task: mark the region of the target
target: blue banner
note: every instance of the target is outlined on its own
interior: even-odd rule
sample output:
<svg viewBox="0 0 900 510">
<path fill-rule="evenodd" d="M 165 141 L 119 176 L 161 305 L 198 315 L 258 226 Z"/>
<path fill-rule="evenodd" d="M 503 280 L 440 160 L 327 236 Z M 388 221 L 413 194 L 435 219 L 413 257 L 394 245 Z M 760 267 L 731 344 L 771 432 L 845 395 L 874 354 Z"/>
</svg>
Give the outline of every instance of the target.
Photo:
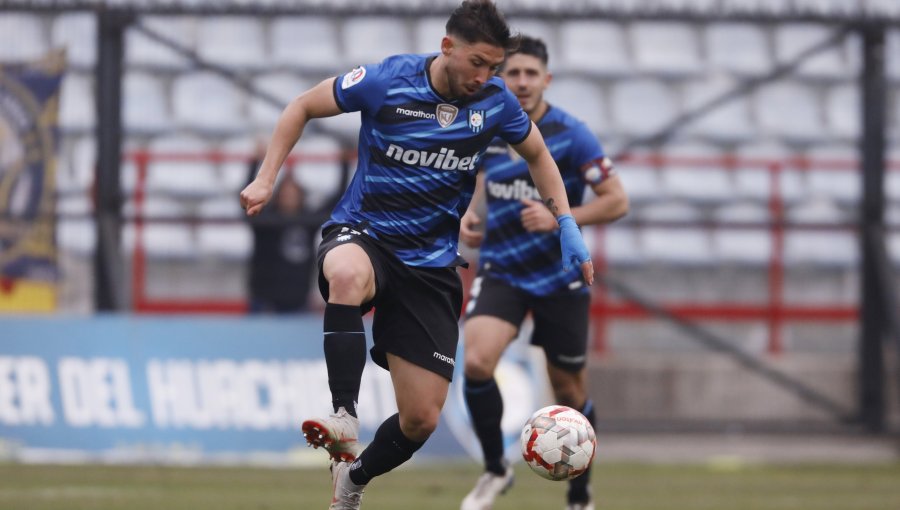
<svg viewBox="0 0 900 510">
<path fill-rule="evenodd" d="M 330 396 L 322 347 L 321 316 L 289 318 L 265 317 L 157 317 L 103 316 L 92 318 L 0 319 L 0 455 L 23 461 L 95 461 L 299 464 L 325 462 L 325 454 L 307 448 L 299 429 L 302 419 L 330 413 Z M 512 459 L 518 455 L 517 436 L 526 418 L 542 404 L 543 368 L 514 347 L 498 369 L 498 380 L 507 402 L 503 426 Z M 462 399 L 462 376 L 459 362 L 440 426 L 419 456 L 480 456 Z M 364 372 L 359 403 L 362 442 L 370 440 L 381 421 L 397 411 L 389 373 L 370 362 Z"/>
</svg>

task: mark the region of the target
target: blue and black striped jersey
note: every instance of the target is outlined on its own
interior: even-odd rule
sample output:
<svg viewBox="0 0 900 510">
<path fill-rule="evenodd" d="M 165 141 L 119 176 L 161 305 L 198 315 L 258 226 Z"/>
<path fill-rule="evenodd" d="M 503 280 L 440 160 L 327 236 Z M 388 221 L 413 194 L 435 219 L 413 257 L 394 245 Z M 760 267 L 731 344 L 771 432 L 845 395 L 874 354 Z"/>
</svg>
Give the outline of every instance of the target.
<svg viewBox="0 0 900 510">
<path fill-rule="evenodd" d="M 326 225 L 345 223 L 363 226 L 368 233 L 383 243 L 409 266 L 442 267 L 459 265 L 465 262 L 458 254 L 459 220 L 471 200 L 477 168 L 488 145 L 495 136 L 513 144 L 523 142 L 530 132 L 531 122 L 502 80 L 493 76 L 477 94 L 456 100 L 445 99 L 433 88 L 428 70 L 435 55 L 396 55 L 376 64 L 359 67 L 335 80 L 334 93 L 337 103 L 343 111 L 361 111 L 357 172 Z"/>
<path fill-rule="evenodd" d="M 563 268 L 558 233 L 533 233 L 526 231 L 521 222 L 522 200 L 542 200 L 532 180 L 526 163 L 501 139 L 491 143 L 481 164 L 485 173 L 485 190 L 488 214 L 484 240 L 481 247 L 479 264 L 482 271 L 534 295 L 543 296 L 566 291 L 586 292 L 579 267 L 572 267 L 567 273 Z M 561 173 L 570 206 L 575 207 L 582 203 L 586 185 L 598 184 L 610 174 L 611 166 L 596 138 L 582 122 L 560 109 L 551 106 L 540 120 L 536 123 Z"/>
</svg>

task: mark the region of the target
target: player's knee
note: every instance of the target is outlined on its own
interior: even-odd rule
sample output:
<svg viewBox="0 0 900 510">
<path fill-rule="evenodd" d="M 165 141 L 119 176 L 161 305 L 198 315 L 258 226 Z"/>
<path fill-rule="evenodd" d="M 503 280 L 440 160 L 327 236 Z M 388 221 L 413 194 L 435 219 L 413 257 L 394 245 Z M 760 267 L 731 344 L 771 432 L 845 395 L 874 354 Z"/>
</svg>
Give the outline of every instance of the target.
<svg viewBox="0 0 900 510">
<path fill-rule="evenodd" d="M 362 302 L 368 292 L 371 283 L 370 278 L 367 272 L 351 265 L 332 269 L 326 276 L 329 283 L 329 299 L 338 302 L 346 301 L 356 303 L 357 301 Z"/>
<path fill-rule="evenodd" d="M 440 415 L 440 409 L 424 408 L 401 414 L 400 418 L 401 428 L 405 436 L 409 439 L 415 441 L 425 441 L 437 428 Z"/>
<path fill-rule="evenodd" d="M 467 378 L 478 380 L 485 380 L 493 377 L 493 365 L 488 357 L 476 349 L 467 349 L 465 353 L 464 366 L 464 373 Z"/>
</svg>

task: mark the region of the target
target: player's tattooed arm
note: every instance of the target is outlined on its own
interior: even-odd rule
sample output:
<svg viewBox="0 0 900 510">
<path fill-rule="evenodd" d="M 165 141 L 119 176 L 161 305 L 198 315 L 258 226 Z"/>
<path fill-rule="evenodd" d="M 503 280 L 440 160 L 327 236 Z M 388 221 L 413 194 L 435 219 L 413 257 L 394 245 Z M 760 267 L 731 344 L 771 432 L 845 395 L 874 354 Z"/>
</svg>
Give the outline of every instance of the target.
<svg viewBox="0 0 900 510">
<path fill-rule="evenodd" d="M 545 204 L 546 206 L 554 216 L 558 216 L 559 214 L 559 209 L 555 202 L 554 198 L 550 197 L 545 200 Z"/>
</svg>

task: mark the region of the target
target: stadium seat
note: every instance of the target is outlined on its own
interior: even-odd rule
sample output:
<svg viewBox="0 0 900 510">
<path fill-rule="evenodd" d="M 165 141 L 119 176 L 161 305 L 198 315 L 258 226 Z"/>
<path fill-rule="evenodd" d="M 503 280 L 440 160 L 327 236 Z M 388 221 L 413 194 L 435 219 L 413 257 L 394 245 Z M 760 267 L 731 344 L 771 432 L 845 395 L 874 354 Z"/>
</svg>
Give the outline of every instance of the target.
<svg viewBox="0 0 900 510">
<path fill-rule="evenodd" d="M 768 202 L 773 191 L 770 170 L 763 165 L 773 162 L 779 162 L 786 163 L 789 158 L 793 158 L 795 154 L 786 146 L 779 142 L 769 141 L 746 144 L 739 146 L 735 153 L 738 164 L 734 174 L 737 198 Z M 801 171 L 785 164 L 779 172 L 779 190 L 782 201 L 792 203 L 800 200 L 806 196 L 807 190 L 804 175 Z"/>
<path fill-rule="evenodd" d="M 727 23 L 713 23 L 708 26 L 705 32 L 705 48 L 708 54 L 709 63 L 714 70 L 724 70 L 742 76 L 752 76 L 761 75 L 771 70 L 772 66 L 772 59 L 768 50 L 768 45 L 764 28 L 759 25 L 748 23 Z"/>
<path fill-rule="evenodd" d="M 60 94 L 59 117 L 59 125 L 64 132 L 80 134 L 86 133 L 94 128 L 96 120 L 95 97 L 93 86 L 93 79 L 91 75 L 70 72 L 66 74 L 63 80 Z"/>
<path fill-rule="evenodd" d="M 559 28 L 559 45 L 561 49 L 561 58 L 559 66 L 550 61 L 550 68 L 558 72 L 574 72 L 597 76 L 620 77 L 632 73 L 632 68 L 625 36 L 620 23 L 609 21 L 563 21 Z"/>
<path fill-rule="evenodd" d="M 219 150 L 228 157 L 220 164 L 218 171 L 223 193 L 233 198 L 246 186 L 247 182 L 249 166 L 248 161 L 244 159 L 236 159 L 237 157 L 250 158 L 255 157 L 258 151 L 265 151 L 267 136 L 243 135 L 222 140 L 219 145 Z"/>
<path fill-rule="evenodd" d="M 853 85 L 841 85 L 832 88 L 827 92 L 825 111 L 830 131 L 835 137 L 845 141 L 856 141 L 861 133 L 860 93 L 857 87 Z"/>
<path fill-rule="evenodd" d="M 361 117 L 359 112 L 351 112 L 325 118 L 314 119 L 309 125 L 321 132 L 341 140 L 349 146 L 355 146 L 358 142 L 359 132 L 361 124 Z"/>
<path fill-rule="evenodd" d="M 76 137 L 65 137 L 62 141 L 62 147 L 56 173 L 56 182 L 57 192 L 61 194 L 74 193 L 80 193 L 88 190 L 92 185 L 94 178 L 94 170 L 97 159 L 96 153 L 97 147 L 95 137 L 90 135 Z"/>
<path fill-rule="evenodd" d="M 124 217 L 130 220 L 137 219 L 142 219 L 147 224 L 155 223 L 161 220 L 170 220 L 174 222 L 176 220 L 186 223 L 192 220 L 193 214 L 191 210 L 191 202 L 167 196 L 151 195 L 144 196 L 139 207 L 134 199 L 127 200 L 123 205 L 122 211 Z"/>
<path fill-rule="evenodd" d="M 155 159 L 149 163 L 146 184 L 148 193 L 154 193 L 181 198 L 196 198 L 207 197 L 222 192 L 222 184 L 216 172 L 216 165 L 212 160 L 202 158 L 204 154 L 208 154 L 212 147 L 204 140 L 188 134 L 174 134 L 150 141 L 148 151 L 154 155 L 173 157 L 182 155 L 184 159 L 166 160 Z"/>
<path fill-rule="evenodd" d="M 641 220 L 649 222 L 684 222 L 688 225 L 671 226 L 665 225 L 652 225 L 643 227 L 640 233 L 641 251 L 647 262 L 688 266 L 703 266 L 714 262 L 710 236 L 705 228 L 689 225 L 692 223 L 702 221 L 702 216 L 696 208 L 686 203 L 671 201 L 645 206 L 638 213 Z"/>
<path fill-rule="evenodd" d="M 338 32 L 333 18 L 325 16 L 289 16 L 273 19 L 269 33 L 270 37 L 271 59 L 272 64 L 280 68 L 336 72 L 343 69 L 338 42 Z"/>
<path fill-rule="evenodd" d="M 194 259 L 198 255 L 197 251 L 195 235 L 192 228 L 188 225 L 172 223 L 150 223 L 143 226 L 141 230 L 141 240 L 144 251 L 150 260 L 187 260 Z M 128 225 L 123 231 L 122 241 L 124 247 L 134 246 L 136 233 L 134 225 Z"/>
<path fill-rule="evenodd" d="M 834 203 L 824 199 L 815 199 L 790 208 L 787 212 L 787 218 L 790 224 L 834 225 L 834 229 L 792 227 L 785 233 L 785 263 L 789 265 L 798 265 L 845 268 L 855 265 L 858 260 L 858 244 L 855 233 L 845 225 L 850 220 L 837 207 Z"/>
<path fill-rule="evenodd" d="M 174 116 L 181 127 L 216 135 L 234 133 L 247 128 L 246 119 L 242 112 L 245 97 L 235 84 L 211 72 L 197 72 L 181 75 L 175 79 L 172 86 L 172 96 Z"/>
<path fill-rule="evenodd" d="M 893 81 L 900 81 L 900 29 L 895 28 L 887 30 L 885 44 L 885 51 L 886 75 Z"/>
<path fill-rule="evenodd" d="M 678 108 L 673 90 L 659 81 L 646 79 L 616 81 L 612 89 L 610 108 L 614 122 L 613 130 L 634 136 L 646 136 L 654 134 L 671 122 L 678 112 Z"/>
<path fill-rule="evenodd" d="M 632 224 L 616 222 L 603 228 L 603 239 L 604 255 L 606 260 L 610 265 L 617 266 L 635 266 L 644 263 L 643 256 L 641 250 L 637 230 Z"/>
<path fill-rule="evenodd" d="M 197 214 L 199 218 L 206 220 L 214 220 L 218 221 L 229 220 L 242 220 L 246 217 L 241 206 L 237 194 L 227 194 L 205 199 L 197 206 Z"/>
<path fill-rule="evenodd" d="M 696 74 L 701 70 L 702 64 L 700 54 L 699 42 L 696 35 L 697 29 L 694 25 L 681 22 L 653 21 L 651 22 L 637 22 L 631 25 L 630 31 L 634 57 L 635 65 L 639 70 L 664 77 L 670 77 L 679 78 Z"/>
<path fill-rule="evenodd" d="M 96 246 L 96 228 L 93 220 L 89 218 L 69 219 L 62 217 L 56 223 L 56 239 L 58 248 L 63 252 L 81 257 L 86 257 L 93 254 Z"/>
<path fill-rule="evenodd" d="M 545 96 L 549 103 L 556 105 L 575 116 L 584 122 L 592 132 L 598 135 L 613 131 L 602 97 L 602 89 L 595 83 L 589 80 L 572 77 L 561 77 L 553 81 Z"/>
<path fill-rule="evenodd" d="M 129 133 L 145 135 L 154 135 L 170 130 L 172 126 L 168 97 L 163 80 L 154 73 L 131 71 L 126 74 L 123 85 L 122 117 L 125 129 Z"/>
<path fill-rule="evenodd" d="M 215 16 L 202 18 L 197 28 L 197 55 L 205 61 L 232 69 L 259 69 L 268 65 L 268 53 L 262 24 L 256 17 L 244 16 Z"/>
<path fill-rule="evenodd" d="M 361 16 L 347 18 L 344 22 L 341 34 L 344 48 L 345 67 L 353 67 L 366 64 L 377 63 L 389 56 L 397 54 L 410 53 L 412 49 L 411 35 L 405 19 L 400 17 Z M 435 51 L 439 51 L 439 42 Z"/>
<path fill-rule="evenodd" d="M 97 40 L 97 29 L 96 16 L 92 13 L 84 12 L 80 13 L 62 14 L 56 17 L 51 28 L 51 41 L 54 48 L 66 48 L 67 67 L 85 70 L 92 68 L 96 64 L 97 58 L 96 44 Z"/>
<path fill-rule="evenodd" d="M 94 209 L 92 200 L 86 192 L 78 194 L 70 194 L 58 197 L 56 204 L 56 213 L 58 217 L 75 218 L 90 218 L 93 213 Z"/>
<path fill-rule="evenodd" d="M 847 205 L 859 203 L 861 195 L 861 175 L 858 164 L 859 152 L 855 146 L 849 145 L 828 144 L 815 147 L 806 152 L 805 156 L 811 160 L 811 164 L 808 170 L 807 179 L 809 194 L 814 197 L 823 197 L 839 204 Z M 837 164 L 842 167 L 838 169 L 830 168 Z"/>
<path fill-rule="evenodd" d="M 0 62 L 18 62 L 34 60 L 44 56 L 48 50 L 48 42 L 43 21 L 39 15 L 27 13 L 16 13 L 4 12 L 0 17 Z"/>
<path fill-rule="evenodd" d="M 282 72 L 263 75 L 257 78 L 253 82 L 254 87 L 280 100 L 279 106 L 272 105 L 269 101 L 250 95 L 249 104 L 250 116 L 256 126 L 271 132 L 283 110 L 291 100 L 315 84 L 303 80 L 293 73 Z"/>
<path fill-rule="evenodd" d="M 801 53 L 817 45 L 830 37 L 838 29 L 823 25 L 808 23 L 784 23 L 775 28 L 774 37 L 776 60 L 780 65 L 792 61 Z M 849 80 L 855 77 L 846 59 L 844 41 L 807 59 L 797 70 L 798 76 L 814 79 L 833 80 Z"/>
<path fill-rule="evenodd" d="M 773 241 L 771 232 L 767 226 L 771 219 L 770 212 L 766 206 L 753 202 L 738 202 L 717 208 L 714 213 L 714 220 L 717 226 L 712 235 L 712 245 L 717 259 L 723 262 L 742 265 L 761 266 L 768 264 L 771 260 L 773 248 Z"/>
<path fill-rule="evenodd" d="M 824 119 L 820 110 L 814 88 L 795 82 L 775 82 L 756 91 L 755 98 L 756 117 L 761 130 L 766 134 L 783 139 L 790 143 L 810 143 L 822 140 L 825 136 Z"/>
<path fill-rule="evenodd" d="M 129 68 L 138 68 L 170 70 L 184 70 L 192 66 L 190 59 L 182 54 L 149 37 L 135 28 L 131 27 L 126 31 L 125 42 L 126 63 Z M 163 36 L 191 52 L 195 51 L 196 39 L 196 21 L 193 17 L 185 16 L 140 16 L 137 21 L 151 30 Z"/>
<path fill-rule="evenodd" d="M 642 162 L 632 162 L 625 159 L 613 162 L 631 203 L 637 205 L 658 201 L 664 198 L 662 186 L 660 182 L 659 171 L 655 166 Z M 642 157 L 648 155 L 650 151 L 632 150 L 630 154 Z"/>
<path fill-rule="evenodd" d="M 756 135 L 755 126 L 750 117 L 750 105 L 746 96 L 737 96 L 687 124 L 686 129 L 688 133 L 708 139 L 717 143 L 728 144 L 739 143 L 748 141 Z M 729 79 L 718 78 L 693 81 L 685 87 L 685 111 L 693 111 L 735 89 L 737 83 Z"/>
<path fill-rule="evenodd" d="M 699 204 L 709 204 L 720 203 L 734 198 L 734 185 L 730 170 L 724 168 L 721 163 L 714 166 L 703 166 L 680 162 L 666 162 L 660 170 L 661 182 L 665 196 L 685 200 Z M 716 146 L 697 142 L 679 142 L 668 145 L 662 149 L 663 156 L 669 158 L 698 158 L 714 160 L 723 158 L 726 153 Z"/>
<path fill-rule="evenodd" d="M 207 257 L 232 261 L 243 261 L 248 259 L 252 251 L 253 240 L 251 231 L 246 223 L 237 222 L 225 224 L 213 224 L 207 223 L 199 225 L 196 233 L 198 254 L 202 257 Z"/>
<path fill-rule="evenodd" d="M 548 46 L 548 66 L 551 71 L 558 67 L 562 60 L 563 51 L 561 46 L 558 42 L 554 28 L 548 21 L 537 18 L 510 17 L 508 20 L 510 27 L 513 32 L 540 39 Z"/>
<path fill-rule="evenodd" d="M 413 51 L 420 54 L 426 54 L 435 53 L 440 51 L 440 43 L 446 32 L 445 26 L 447 21 L 446 17 L 436 17 L 435 16 L 416 19 L 413 26 L 413 32 L 414 42 Z"/>
<path fill-rule="evenodd" d="M 293 153 L 302 159 L 293 167 L 291 175 L 306 192 L 306 205 L 308 209 L 314 211 L 324 206 L 338 194 L 343 191 L 340 186 L 343 170 L 343 163 L 339 160 L 343 153 L 342 145 L 335 139 L 325 136 L 305 136 L 298 142 Z"/>
</svg>

